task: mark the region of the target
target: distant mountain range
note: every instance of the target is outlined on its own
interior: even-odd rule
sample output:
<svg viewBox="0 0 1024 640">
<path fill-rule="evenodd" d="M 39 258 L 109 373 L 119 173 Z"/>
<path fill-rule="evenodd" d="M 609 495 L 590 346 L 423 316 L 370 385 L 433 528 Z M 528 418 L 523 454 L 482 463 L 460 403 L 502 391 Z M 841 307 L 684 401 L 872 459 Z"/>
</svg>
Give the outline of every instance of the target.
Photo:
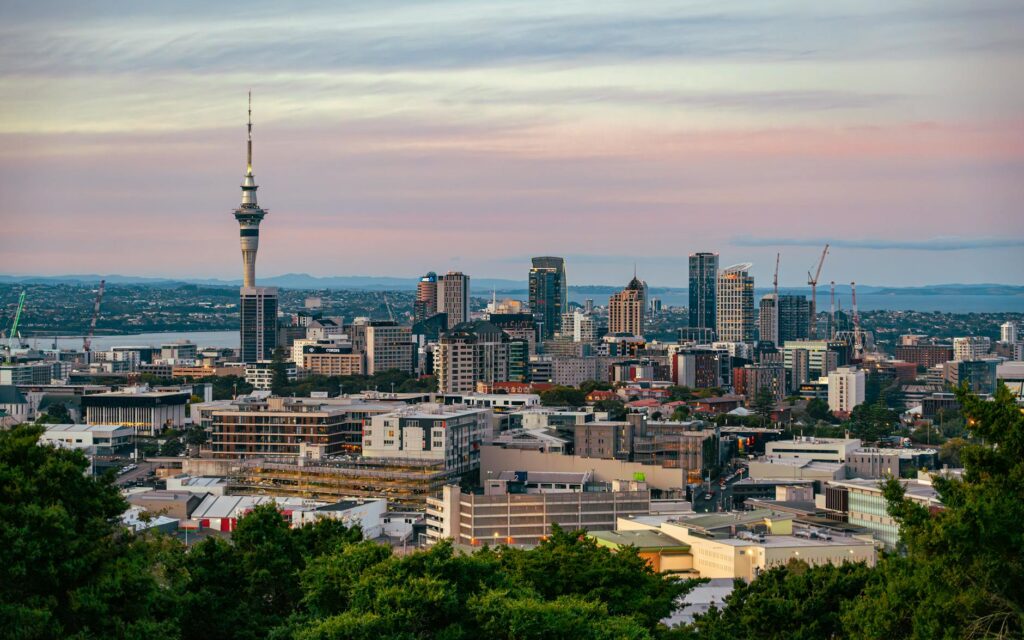
<svg viewBox="0 0 1024 640">
<path fill-rule="evenodd" d="M 259 279 L 261 285 L 295 289 L 378 290 L 414 290 L 419 278 L 404 278 L 380 276 L 332 276 L 320 277 L 307 274 L 291 273 Z M 0 284 L 96 284 L 102 279 L 111 284 L 134 284 L 158 286 L 176 286 L 184 283 L 205 286 L 240 286 L 241 280 L 183 278 L 178 279 L 129 276 L 120 275 L 76 274 L 58 276 L 0 275 Z M 982 284 L 943 284 L 909 287 L 858 285 L 858 293 L 877 295 L 972 296 L 980 295 L 995 296 L 1024 296 L 1024 286 L 986 283 Z M 484 296 L 494 291 L 499 295 L 521 295 L 527 292 L 527 282 L 508 279 L 486 278 L 471 278 L 471 286 L 474 294 Z M 591 295 L 609 295 L 621 289 L 621 285 L 583 285 L 568 287 L 576 296 Z M 652 286 L 648 289 L 652 295 L 682 295 L 688 290 L 684 287 L 664 287 Z M 809 294 L 809 287 L 780 287 L 780 293 Z M 835 286 L 838 293 L 848 294 L 850 287 L 844 284 Z M 819 287 L 819 297 L 828 295 L 828 286 Z M 768 292 L 766 287 L 758 292 Z"/>
</svg>

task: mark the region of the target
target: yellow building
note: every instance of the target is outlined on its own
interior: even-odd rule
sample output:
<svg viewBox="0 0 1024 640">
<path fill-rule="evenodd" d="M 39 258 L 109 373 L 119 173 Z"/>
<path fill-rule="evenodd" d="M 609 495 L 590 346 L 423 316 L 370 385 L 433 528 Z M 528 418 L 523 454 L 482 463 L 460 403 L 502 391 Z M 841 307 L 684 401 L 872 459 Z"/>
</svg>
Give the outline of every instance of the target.
<svg viewBox="0 0 1024 640">
<path fill-rule="evenodd" d="M 619 518 L 616 535 L 627 535 L 642 531 L 658 532 L 689 548 L 690 564 L 693 573 L 702 578 L 741 578 L 749 582 L 763 571 L 796 560 L 802 560 L 813 566 L 827 564 L 839 565 L 848 562 L 866 562 L 870 567 L 876 563 L 875 543 L 870 538 L 833 535 L 800 527 L 794 529 L 792 516 L 767 510 L 679 516 L 648 516 L 632 518 Z M 671 567 L 687 567 L 686 560 L 673 557 Z M 595 540 L 607 533 L 594 532 Z"/>
</svg>

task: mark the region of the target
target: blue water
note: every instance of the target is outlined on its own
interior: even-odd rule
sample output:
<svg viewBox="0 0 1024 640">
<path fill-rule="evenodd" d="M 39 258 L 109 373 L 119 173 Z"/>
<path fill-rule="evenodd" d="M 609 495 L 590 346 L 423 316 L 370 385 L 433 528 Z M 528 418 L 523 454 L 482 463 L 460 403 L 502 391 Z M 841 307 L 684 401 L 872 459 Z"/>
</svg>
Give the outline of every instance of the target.
<svg viewBox="0 0 1024 640">
<path fill-rule="evenodd" d="M 120 335 L 116 336 L 97 336 L 92 339 L 92 350 L 103 351 L 115 346 L 143 346 L 160 347 L 161 345 L 187 339 L 201 347 L 233 348 L 238 349 L 240 340 L 239 331 L 230 331 L 165 332 Z M 82 349 L 82 336 L 66 336 L 57 338 L 58 347 L 68 349 Z M 51 348 L 53 338 L 38 338 L 38 348 Z M 33 339 L 27 339 L 28 344 L 33 344 Z"/>
</svg>

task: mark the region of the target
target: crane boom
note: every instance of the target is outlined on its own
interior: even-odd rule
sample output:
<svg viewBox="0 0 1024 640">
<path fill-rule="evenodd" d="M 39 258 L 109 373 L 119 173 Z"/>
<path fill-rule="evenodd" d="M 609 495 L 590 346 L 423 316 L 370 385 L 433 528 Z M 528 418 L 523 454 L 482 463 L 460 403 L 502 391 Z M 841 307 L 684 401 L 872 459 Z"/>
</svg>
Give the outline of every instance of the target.
<svg viewBox="0 0 1024 640">
<path fill-rule="evenodd" d="M 21 315 L 23 309 L 26 296 L 26 292 L 22 291 L 20 295 L 14 319 L 8 337 L 8 353 L 12 355 L 15 337 L 16 337 Z"/>
<path fill-rule="evenodd" d="M 830 338 L 834 338 L 836 333 L 835 318 L 836 307 L 835 286 L 835 282 L 831 280 L 830 285 L 830 323 L 829 321 L 830 329 Z"/>
<path fill-rule="evenodd" d="M 83 340 L 83 350 L 86 355 L 86 360 L 88 364 L 91 346 L 91 342 L 96 328 L 100 307 L 104 293 L 105 287 L 105 280 L 101 280 L 98 287 L 97 294 L 95 299 L 93 312 L 88 333 Z"/>
<path fill-rule="evenodd" d="M 778 295 L 778 277 L 779 269 L 780 253 L 777 253 L 774 276 L 773 281 L 773 291 L 776 296 Z"/>
<path fill-rule="evenodd" d="M 826 244 L 822 253 L 814 275 L 808 271 L 808 283 L 811 287 L 810 316 L 809 336 L 813 339 L 817 337 L 817 318 L 816 295 L 816 288 L 823 266 L 823 264 L 828 253 L 830 245 Z"/>
</svg>

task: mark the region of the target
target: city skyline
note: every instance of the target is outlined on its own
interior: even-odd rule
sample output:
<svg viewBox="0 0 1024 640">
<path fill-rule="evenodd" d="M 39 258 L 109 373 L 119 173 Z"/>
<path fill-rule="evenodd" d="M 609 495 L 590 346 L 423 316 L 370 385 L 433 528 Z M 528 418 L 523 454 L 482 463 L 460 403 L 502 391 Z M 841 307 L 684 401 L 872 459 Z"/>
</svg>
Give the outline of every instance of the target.
<svg viewBox="0 0 1024 640">
<path fill-rule="evenodd" d="M 237 254 L 226 250 L 241 158 L 245 91 L 254 90 L 265 204 L 276 213 L 266 224 L 260 250 L 261 273 L 414 277 L 430 270 L 525 281 L 532 255 L 563 255 L 572 285 L 620 283 L 634 265 L 653 286 L 686 286 L 688 253 L 713 251 L 727 264 L 751 262 L 756 283 L 770 282 L 775 251 L 782 251 L 781 286 L 801 286 L 826 241 L 833 245 L 822 279 L 897 286 L 948 283 L 1024 283 L 1024 222 L 1015 213 L 1023 189 L 1018 178 L 1024 157 L 1024 90 L 1007 79 L 1024 58 L 1024 44 L 1011 28 L 1024 9 L 1011 2 L 989 2 L 968 9 L 945 3 L 897 7 L 840 2 L 798 13 L 782 4 L 773 12 L 752 4 L 624 7 L 616 4 L 533 8 L 531 21 L 516 17 L 502 4 L 329 8 L 277 13 L 272 5 L 200 7 L 109 9 L 6 7 L 6 60 L 0 64 L 0 216 L 5 220 L 0 271 L 13 274 L 118 273 L 142 276 L 231 278 L 237 276 Z M 173 233 L 157 233 L 156 220 L 175 220 Z M 621 237 L 631 237 L 635 253 L 624 253 Z M 573 33 L 575 37 L 553 43 L 553 33 Z M 203 255 L 190 265 L 181 255 Z"/>
</svg>

